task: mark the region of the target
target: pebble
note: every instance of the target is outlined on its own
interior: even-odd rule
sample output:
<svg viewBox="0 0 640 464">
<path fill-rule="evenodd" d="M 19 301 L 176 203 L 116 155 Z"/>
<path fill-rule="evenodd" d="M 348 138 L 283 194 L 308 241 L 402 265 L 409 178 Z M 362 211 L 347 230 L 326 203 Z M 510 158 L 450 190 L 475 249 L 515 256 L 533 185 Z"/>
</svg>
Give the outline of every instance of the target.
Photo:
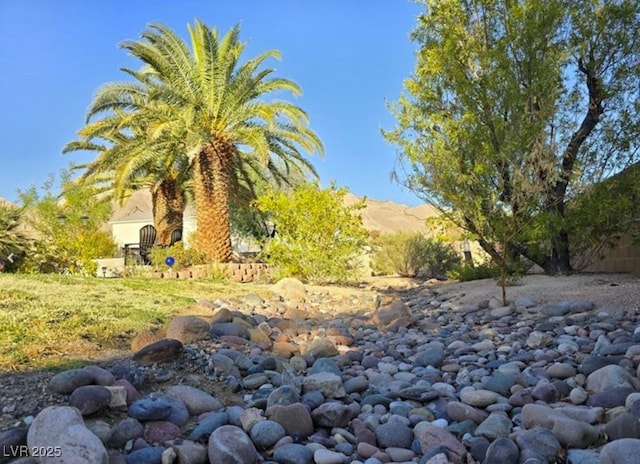
<svg viewBox="0 0 640 464">
<path fill-rule="evenodd" d="M 95 365 L 64 371 L 50 378 L 49 389 L 72 405 L 46 408 L 33 419 L 16 416 L 16 427 L 0 432 L 0 447 L 23 443 L 35 446 L 64 442 L 65 462 L 128 463 L 265 463 L 320 464 L 407 462 L 468 464 L 468 453 L 476 462 L 490 464 L 513 463 L 542 464 L 567 458 L 569 464 L 627 464 L 640 455 L 640 321 L 636 312 L 595 307 L 592 302 L 579 299 L 542 304 L 523 296 L 507 307 L 488 300 L 461 305 L 454 296 L 444 297 L 427 286 L 390 300 L 384 294 L 378 302 L 353 300 L 338 308 L 331 299 L 308 291 L 293 280 L 283 287 L 284 302 L 253 296 L 237 301 L 198 302 L 213 309 L 212 317 L 178 316 L 169 323 L 166 338 L 142 347 L 125 363 L 107 368 Z M 179 372 L 186 361 L 197 367 L 190 375 L 228 386 L 230 397 L 221 397 Z M 90 460 L 78 458 L 87 448 Z"/>
</svg>

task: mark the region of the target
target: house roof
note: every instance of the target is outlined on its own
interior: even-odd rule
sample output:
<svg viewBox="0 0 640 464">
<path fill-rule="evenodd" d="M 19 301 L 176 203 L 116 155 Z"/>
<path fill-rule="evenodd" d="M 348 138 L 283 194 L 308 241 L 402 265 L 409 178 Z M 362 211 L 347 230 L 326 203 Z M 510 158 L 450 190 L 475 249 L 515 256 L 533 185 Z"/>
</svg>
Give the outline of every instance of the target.
<svg viewBox="0 0 640 464">
<path fill-rule="evenodd" d="M 113 207 L 113 213 L 108 223 L 138 222 L 153 221 L 151 192 L 145 189 L 136 191 L 121 204 L 117 201 Z M 193 206 L 188 204 L 184 214 L 187 217 L 194 216 Z"/>
</svg>

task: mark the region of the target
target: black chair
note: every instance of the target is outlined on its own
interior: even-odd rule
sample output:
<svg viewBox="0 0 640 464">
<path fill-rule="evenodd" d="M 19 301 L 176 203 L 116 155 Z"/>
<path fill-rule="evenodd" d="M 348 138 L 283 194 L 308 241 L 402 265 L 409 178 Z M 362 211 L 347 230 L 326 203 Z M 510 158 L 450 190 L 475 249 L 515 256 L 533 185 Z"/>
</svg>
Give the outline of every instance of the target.
<svg viewBox="0 0 640 464">
<path fill-rule="evenodd" d="M 172 231 L 170 239 L 170 245 L 168 246 L 172 246 L 177 242 L 178 242 L 182 240 L 182 229 L 176 229 Z"/>
<path fill-rule="evenodd" d="M 156 241 L 157 235 L 156 230 L 153 225 L 145 225 L 140 229 L 139 236 L 139 251 L 142 262 L 142 264 L 148 265 L 151 264 L 151 251 Z"/>
</svg>

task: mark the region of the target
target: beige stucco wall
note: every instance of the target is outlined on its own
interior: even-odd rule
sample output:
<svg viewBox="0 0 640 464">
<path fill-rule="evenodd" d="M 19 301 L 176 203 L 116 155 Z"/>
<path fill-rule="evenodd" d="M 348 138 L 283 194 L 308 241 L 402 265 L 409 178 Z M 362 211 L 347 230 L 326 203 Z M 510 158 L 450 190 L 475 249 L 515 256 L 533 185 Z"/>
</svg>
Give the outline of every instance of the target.
<svg viewBox="0 0 640 464">
<path fill-rule="evenodd" d="M 616 247 L 612 249 L 606 249 L 602 250 L 603 259 L 594 261 L 585 270 L 588 272 L 610 272 L 633 273 L 640 273 L 640 244 L 634 244 L 630 236 L 624 236 L 618 243 Z"/>
</svg>

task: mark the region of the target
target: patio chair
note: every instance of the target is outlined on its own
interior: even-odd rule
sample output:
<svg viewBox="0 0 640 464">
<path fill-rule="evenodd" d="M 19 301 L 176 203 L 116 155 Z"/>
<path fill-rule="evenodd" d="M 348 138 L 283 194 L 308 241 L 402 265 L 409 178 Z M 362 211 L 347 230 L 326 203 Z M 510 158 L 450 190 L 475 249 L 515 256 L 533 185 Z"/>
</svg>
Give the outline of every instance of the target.
<svg viewBox="0 0 640 464">
<path fill-rule="evenodd" d="M 170 239 L 170 245 L 168 246 L 172 246 L 177 242 L 178 242 L 182 240 L 182 229 L 176 229 L 172 231 Z"/>
<path fill-rule="evenodd" d="M 153 225 L 145 225 L 140 229 L 139 234 L 139 250 L 141 259 L 143 264 L 147 265 L 151 264 L 151 251 L 154 245 L 156 240 L 157 234 L 156 230 Z"/>
</svg>

